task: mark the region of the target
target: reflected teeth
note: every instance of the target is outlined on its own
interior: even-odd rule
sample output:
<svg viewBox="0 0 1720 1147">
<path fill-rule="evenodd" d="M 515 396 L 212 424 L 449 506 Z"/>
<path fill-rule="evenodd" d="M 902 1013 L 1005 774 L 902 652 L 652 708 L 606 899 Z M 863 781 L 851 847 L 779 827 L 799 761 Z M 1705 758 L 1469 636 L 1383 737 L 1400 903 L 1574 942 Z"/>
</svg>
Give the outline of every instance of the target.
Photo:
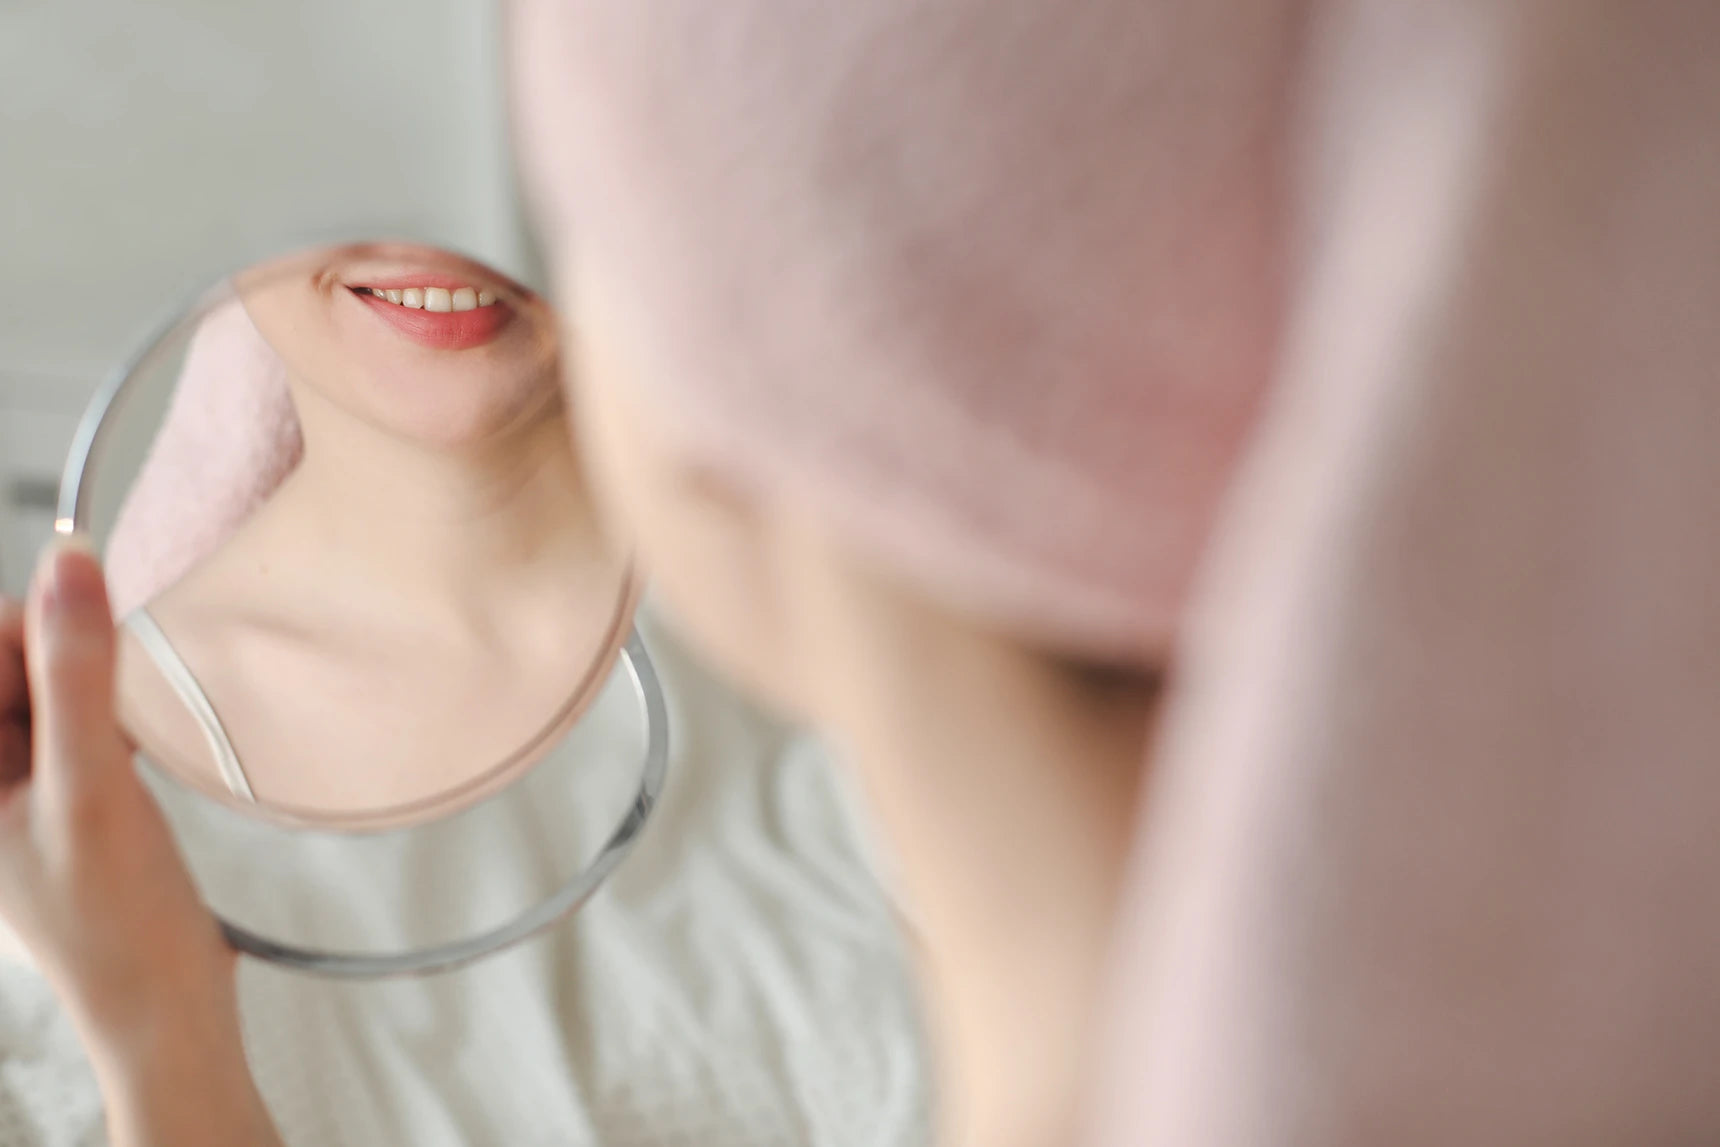
<svg viewBox="0 0 1720 1147">
<path fill-rule="evenodd" d="M 494 292 L 473 287 L 462 287 L 452 290 L 437 287 L 396 289 L 358 288 L 361 292 L 404 307 L 440 313 L 467 311 L 493 305 L 498 301 Z"/>
</svg>

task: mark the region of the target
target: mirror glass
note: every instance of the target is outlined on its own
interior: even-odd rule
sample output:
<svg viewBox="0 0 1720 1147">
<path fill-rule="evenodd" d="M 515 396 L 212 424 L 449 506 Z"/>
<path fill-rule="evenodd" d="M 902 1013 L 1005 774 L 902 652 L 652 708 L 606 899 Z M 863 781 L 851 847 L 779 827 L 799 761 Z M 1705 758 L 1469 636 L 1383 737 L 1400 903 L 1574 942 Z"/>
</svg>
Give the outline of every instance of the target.
<svg viewBox="0 0 1720 1147">
<path fill-rule="evenodd" d="M 168 814 L 206 898 L 244 950 L 326 973 L 360 975 L 448 967 L 519 939 L 576 907 L 626 852 L 660 786 L 667 730 L 648 655 L 632 624 L 639 591 L 626 555 L 613 553 L 593 523 L 562 412 L 555 317 L 544 299 L 491 267 L 417 243 L 364 242 L 300 251 L 238 271 L 173 320 L 96 399 L 66 468 L 59 525 L 87 531 L 104 554 L 120 630 L 119 709 L 143 770 Z"/>
</svg>

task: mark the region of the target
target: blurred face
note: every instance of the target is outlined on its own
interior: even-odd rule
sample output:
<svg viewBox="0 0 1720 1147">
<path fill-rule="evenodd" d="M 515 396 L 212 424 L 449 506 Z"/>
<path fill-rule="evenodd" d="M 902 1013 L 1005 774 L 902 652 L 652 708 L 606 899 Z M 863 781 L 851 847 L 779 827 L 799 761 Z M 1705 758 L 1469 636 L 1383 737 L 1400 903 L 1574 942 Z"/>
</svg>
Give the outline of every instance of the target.
<svg viewBox="0 0 1720 1147">
<path fill-rule="evenodd" d="M 284 361 L 294 389 L 308 389 L 329 404 L 383 432 L 434 448 L 452 450 L 484 442 L 555 413 L 558 409 L 556 343 L 553 316 L 542 299 L 495 272 L 449 253 L 418 245 L 380 244 L 329 249 L 274 261 L 245 272 L 236 282 L 242 302 L 260 332 Z"/>
<path fill-rule="evenodd" d="M 804 720 L 814 716 L 810 666 L 796 613 L 795 590 L 810 556 L 804 528 L 780 507 L 726 485 L 720 477 L 694 468 L 655 431 L 629 391 L 630 355 L 593 303 L 593 292 L 574 292 L 583 302 L 568 344 L 578 348 L 578 363 L 565 374 L 568 408 L 578 410 L 576 449 L 612 529 L 651 573 L 653 591 L 707 655 L 761 699 Z"/>
</svg>

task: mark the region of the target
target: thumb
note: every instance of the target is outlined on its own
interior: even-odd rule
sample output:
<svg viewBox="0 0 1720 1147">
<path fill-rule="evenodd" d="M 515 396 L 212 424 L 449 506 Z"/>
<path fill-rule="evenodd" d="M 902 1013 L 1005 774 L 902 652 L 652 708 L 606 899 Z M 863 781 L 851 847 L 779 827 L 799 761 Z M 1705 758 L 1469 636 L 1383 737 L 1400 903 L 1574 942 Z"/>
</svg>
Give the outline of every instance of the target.
<svg viewBox="0 0 1720 1147">
<path fill-rule="evenodd" d="M 31 721 L 36 779 L 54 787 L 102 779 L 91 775 L 124 758 L 115 721 L 114 684 L 116 640 L 104 578 L 99 562 L 81 538 L 60 539 L 42 555 L 31 590 L 26 617 L 25 650 L 31 700 Z"/>
</svg>

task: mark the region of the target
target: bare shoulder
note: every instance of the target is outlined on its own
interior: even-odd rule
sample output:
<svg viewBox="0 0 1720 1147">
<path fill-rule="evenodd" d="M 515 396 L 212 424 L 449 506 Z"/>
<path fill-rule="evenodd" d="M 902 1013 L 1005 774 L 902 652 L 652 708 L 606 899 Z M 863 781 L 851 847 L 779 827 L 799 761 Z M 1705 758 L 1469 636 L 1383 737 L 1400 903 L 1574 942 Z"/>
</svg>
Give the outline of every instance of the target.
<svg viewBox="0 0 1720 1147">
<path fill-rule="evenodd" d="M 315 600 L 316 594 L 305 592 L 307 547 L 302 526 L 286 490 L 266 504 L 220 546 L 147 604 L 151 614 L 191 664 L 212 667 L 248 642 L 276 638 L 304 629 L 303 603 Z"/>
</svg>

